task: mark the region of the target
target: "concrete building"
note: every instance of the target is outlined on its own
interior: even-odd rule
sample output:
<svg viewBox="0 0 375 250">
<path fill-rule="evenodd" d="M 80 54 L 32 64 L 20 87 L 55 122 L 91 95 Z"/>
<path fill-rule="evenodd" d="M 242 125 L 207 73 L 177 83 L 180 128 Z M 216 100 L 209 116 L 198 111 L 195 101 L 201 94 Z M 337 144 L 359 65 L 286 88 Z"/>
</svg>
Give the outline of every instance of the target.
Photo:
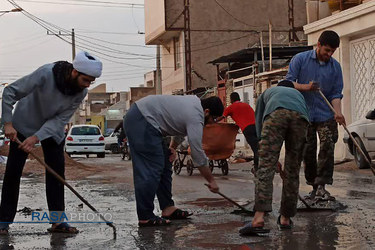
<svg viewBox="0 0 375 250">
<path fill-rule="evenodd" d="M 282 1 L 260 0 L 246 1 L 240 0 L 222 1 L 224 0 L 210 1 L 190 0 L 189 12 L 185 12 L 184 0 L 145 0 L 145 19 L 146 45 L 161 45 L 162 89 L 162 94 L 171 94 L 175 92 L 184 92 L 204 87 L 214 87 L 217 83 L 216 77 L 217 73 L 215 68 L 208 64 L 208 62 L 220 57 L 251 46 L 260 42 L 261 33 L 264 43 L 268 45 L 268 38 L 269 22 L 272 23 L 272 42 L 276 44 L 288 44 L 290 40 L 305 39 L 302 28 L 306 21 L 306 12 L 305 1 Z M 186 86 L 186 66 L 190 64 L 185 64 L 186 55 L 185 50 L 190 45 L 191 54 L 191 86 Z M 190 29 L 184 28 L 186 20 L 190 20 Z M 184 13 L 189 13 L 190 19 Z M 190 35 L 190 40 L 186 38 Z"/>
<path fill-rule="evenodd" d="M 316 18 L 317 20 L 310 23 L 303 27 L 308 39 L 308 44 L 315 46 L 320 35 L 324 30 L 334 30 L 339 34 L 341 41 L 340 47 L 335 51 L 334 56 L 340 63 L 342 68 L 344 81 L 343 100 L 343 111 L 347 124 L 354 122 L 365 117 L 366 113 L 375 108 L 375 87 L 374 89 L 375 78 L 375 0 L 368 1 L 356 1 L 358 2 L 350 1 L 351 5 L 341 5 L 344 9 L 340 11 L 337 6 L 330 6 L 325 2 L 319 2 L 313 6 L 319 5 L 321 9 L 326 9 L 330 7 L 333 13 L 323 18 Z M 337 158 L 341 159 L 349 156 L 342 139 L 344 131 L 340 126 L 340 135 L 335 154 Z M 308 13 L 314 13 L 314 9 L 308 9 Z"/>
<path fill-rule="evenodd" d="M 144 86 L 147 87 L 152 87 L 156 86 L 156 80 L 157 82 L 156 76 L 157 78 L 156 71 L 156 70 L 149 72 L 144 75 Z"/>
</svg>

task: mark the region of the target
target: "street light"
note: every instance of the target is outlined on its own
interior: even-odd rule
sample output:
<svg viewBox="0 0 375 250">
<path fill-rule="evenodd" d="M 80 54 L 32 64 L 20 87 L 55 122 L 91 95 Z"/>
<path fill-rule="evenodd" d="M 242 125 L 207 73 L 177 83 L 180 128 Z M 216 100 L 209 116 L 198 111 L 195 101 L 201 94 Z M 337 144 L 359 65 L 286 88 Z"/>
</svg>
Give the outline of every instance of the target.
<svg viewBox="0 0 375 250">
<path fill-rule="evenodd" d="M 4 11 L 0 11 L 0 16 L 1 16 L 7 13 L 16 12 L 21 12 L 24 10 L 21 8 L 15 8 L 15 9 Z"/>
</svg>

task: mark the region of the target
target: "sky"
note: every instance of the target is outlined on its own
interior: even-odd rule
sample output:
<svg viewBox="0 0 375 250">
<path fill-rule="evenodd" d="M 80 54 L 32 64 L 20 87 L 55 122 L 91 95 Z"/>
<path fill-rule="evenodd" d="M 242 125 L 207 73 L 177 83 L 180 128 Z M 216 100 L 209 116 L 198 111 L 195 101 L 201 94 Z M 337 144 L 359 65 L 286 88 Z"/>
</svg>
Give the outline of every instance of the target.
<svg viewBox="0 0 375 250">
<path fill-rule="evenodd" d="M 144 34 L 138 34 L 144 32 L 144 17 L 143 0 L 14 0 L 25 12 L 15 12 L 3 14 L 1 11 L 11 10 L 15 8 L 8 0 L 0 0 L 0 83 L 11 83 L 21 77 L 30 73 L 45 64 L 61 60 L 72 61 L 72 49 L 70 32 L 74 27 L 76 38 L 76 53 L 84 49 L 97 57 L 103 62 L 103 74 L 91 88 L 103 83 L 107 83 L 107 91 L 126 91 L 133 87 L 143 84 L 143 77 L 144 73 L 151 71 L 155 68 L 155 56 L 156 50 L 155 46 L 146 46 Z M 47 29 L 56 34 L 61 33 L 61 39 L 55 35 L 47 35 Z M 123 3 L 131 3 L 137 5 L 128 5 Z"/>
</svg>

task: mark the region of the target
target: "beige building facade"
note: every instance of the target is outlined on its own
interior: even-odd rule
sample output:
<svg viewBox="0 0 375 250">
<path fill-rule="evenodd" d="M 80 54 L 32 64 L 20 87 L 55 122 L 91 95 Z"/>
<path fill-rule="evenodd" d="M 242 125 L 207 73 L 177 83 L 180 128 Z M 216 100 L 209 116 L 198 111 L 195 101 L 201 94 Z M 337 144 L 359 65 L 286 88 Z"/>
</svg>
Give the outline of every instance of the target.
<svg viewBox="0 0 375 250">
<path fill-rule="evenodd" d="M 225 0 L 211 1 L 190 0 L 189 10 L 190 14 L 190 32 L 192 79 L 191 90 L 203 87 L 215 87 L 218 82 L 216 68 L 207 63 L 217 58 L 248 47 L 260 42 L 260 31 L 263 31 L 263 42 L 268 45 L 268 24 L 272 23 L 272 44 L 289 44 L 289 31 L 291 27 L 289 20 L 290 11 L 288 1 L 258 0 L 247 1 L 239 0 L 223 1 Z M 162 94 L 171 94 L 180 90 L 187 91 L 186 78 L 184 20 L 184 0 L 145 0 L 145 39 L 147 45 L 161 45 L 162 89 Z M 302 31 L 302 26 L 306 24 L 306 10 L 305 1 L 294 1 L 293 15 L 294 19 L 294 27 L 301 27 L 300 32 L 296 31 L 299 39 L 303 40 L 305 37 Z"/>
<path fill-rule="evenodd" d="M 334 57 L 340 62 L 343 73 L 344 85 L 342 107 L 347 124 L 363 119 L 368 111 L 375 109 L 375 0 L 370 0 L 351 8 L 342 11 L 308 24 L 303 27 L 308 38 L 308 44 L 315 46 L 320 35 L 324 30 L 334 30 L 339 34 L 341 41 L 340 47 L 335 52 Z M 343 142 L 344 129 L 340 127 L 340 135 L 335 154 L 337 159 L 342 159 L 350 156 Z"/>
</svg>

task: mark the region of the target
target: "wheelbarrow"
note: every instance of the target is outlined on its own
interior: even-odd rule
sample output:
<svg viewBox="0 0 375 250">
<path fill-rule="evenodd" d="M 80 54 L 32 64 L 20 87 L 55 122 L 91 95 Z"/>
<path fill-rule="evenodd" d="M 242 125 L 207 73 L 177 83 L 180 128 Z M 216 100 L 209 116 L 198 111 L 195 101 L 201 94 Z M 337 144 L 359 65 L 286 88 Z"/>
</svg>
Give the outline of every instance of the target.
<svg viewBox="0 0 375 250">
<path fill-rule="evenodd" d="M 217 123 L 213 124 L 209 124 L 204 127 L 202 143 L 204 151 L 209 159 L 209 167 L 212 173 L 215 166 L 221 169 L 223 175 L 227 175 L 229 171 L 228 163 L 227 159 L 233 154 L 235 147 L 235 142 L 239 127 L 237 125 L 228 123 Z"/>
</svg>

